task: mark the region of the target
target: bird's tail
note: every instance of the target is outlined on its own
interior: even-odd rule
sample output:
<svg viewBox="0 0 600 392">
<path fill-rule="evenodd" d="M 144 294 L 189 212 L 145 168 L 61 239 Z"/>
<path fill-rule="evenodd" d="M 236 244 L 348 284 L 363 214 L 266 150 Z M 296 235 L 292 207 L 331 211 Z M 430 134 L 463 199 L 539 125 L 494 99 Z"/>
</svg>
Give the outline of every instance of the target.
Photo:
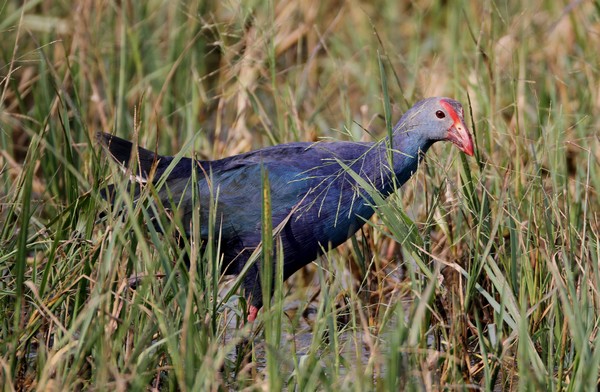
<svg viewBox="0 0 600 392">
<path fill-rule="evenodd" d="M 134 171 L 130 174 L 135 177 L 135 181 L 139 183 L 145 183 L 150 178 L 151 174 L 158 179 L 165 171 L 172 159 L 171 157 L 165 157 L 138 146 L 135 154 L 131 154 L 134 152 L 134 145 L 129 141 L 104 132 L 100 132 L 95 136 L 102 146 L 106 149 L 113 160 L 120 164 L 123 169 L 129 168 Z M 135 164 L 130 164 L 132 159 L 134 158 Z"/>
<path fill-rule="evenodd" d="M 189 186 L 194 161 L 189 158 L 181 158 L 172 168 L 173 157 L 159 155 L 149 150 L 136 146 L 129 141 L 106 133 L 99 132 L 95 137 L 108 153 L 110 157 L 120 165 L 124 172 L 130 176 L 130 182 L 126 185 L 132 192 L 133 203 L 137 204 L 142 196 L 142 189 L 150 182 L 157 184 L 160 179 L 166 176 L 166 183 L 158 190 L 157 194 L 161 204 L 166 210 L 174 211 L 176 208 L 182 215 L 184 228 L 189 226 L 189 220 L 191 216 L 191 186 Z M 109 184 L 100 189 L 100 195 L 111 204 L 115 203 L 119 189 L 118 184 Z M 145 208 L 149 215 L 150 221 L 158 232 L 164 232 L 162 224 L 162 214 L 157 214 L 155 208 Z M 182 234 L 176 234 L 178 243 L 183 247 Z M 143 201 L 149 205 L 158 201 L 153 199 Z M 189 264 L 186 254 L 184 261 Z"/>
<path fill-rule="evenodd" d="M 192 166 L 195 162 L 189 158 L 181 158 L 172 168 L 173 157 L 159 155 L 149 150 L 136 146 L 131 142 L 109 134 L 100 132 L 96 136 L 96 138 L 113 160 L 119 164 L 125 173 L 130 176 L 129 189 L 133 189 L 133 201 L 137 202 L 145 185 L 150 182 L 157 184 L 160 179 L 166 176 L 164 185 L 158 189 L 158 197 L 165 208 L 173 208 L 172 204 L 178 204 L 185 214 L 192 197 L 192 192 L 189 182 L 192 177 Z M 115 184 L 109 184 L 100 190 L 101 197 L 114 204 L 119 187 Z"/>
<path fill-rule="evenodd" d="M 142 192 L 142 188 L 150 181 L 155 182 L 162 176 L 172 160 L 172 157 L 167 157 L 156 154 L 151 151 L 138 146 L 129 141 L 104 132 L 99 132 L 95 135 L 97 140 L 112 159 L 117 162 L 123 171 L 131 177 L 127 183 L 125 188 L 131 191 L 130 196 L 135 205 L 137 202 Z M 102 198 L 113 204 L 118 198 L 118 193 L 120 188 L 118 184 L 104 184 L 99 191 Z M 151 221 L 159 231 L 161 229 L 157 224 L 158 220 L 149 209 Z M 167 178 L 170 178 L 170 171 Z M 165 192 L 158 192 L 161 195 Z M 166 198 L 162 202 L 167 202 Z"/>
</svg>

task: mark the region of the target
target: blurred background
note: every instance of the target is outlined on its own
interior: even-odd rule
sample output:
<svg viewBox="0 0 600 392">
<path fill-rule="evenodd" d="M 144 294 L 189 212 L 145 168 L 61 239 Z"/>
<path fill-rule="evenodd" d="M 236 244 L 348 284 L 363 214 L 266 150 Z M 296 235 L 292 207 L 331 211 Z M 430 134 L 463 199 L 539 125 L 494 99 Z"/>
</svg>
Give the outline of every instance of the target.
<svg viewBox="0 0 600 392">
<path fill-rule="evenodd" d="M 203 1 L 9 0 L 0 3 L 0 273 L 0 383 L 9 389 L 242 389 L 395 389 L 399 388 L 594 389 L 598 383 L 599 270 L 600 103 L 600 1 L 357 1 Z M 101 217 L 100 185 L 117 180 L 116 169 L 102 158 L 93 136 L 99 131 L 110 132 L 168 156 L 179 152 L 202 159 L 216 159 L 287 141 L 376 140 L 386 135 L 384 105 L 391 103 L 393 122 L 418 99 L 441 95 L 461 100 L 477 144 L 476 159 L 466 159 L 448 144 L 437 144 L 415 176 L 352 241 L 322 258 L 323 269 L 312 266 L 290 279 L 279 314 L 265 313 L 265 343 L 250 350 L 251 361 L 243 363 L 234 346 L 254 333 L 249 326 L 230 332 L 240 307 L 207 294 L 218 281 L 195 277 L 156 278 L 134 290 L 123 284 L 134 272 L 170 276 L 168 261 L 180 257 L 176 246 L 149 233 L 135 218 Z"/>
</svg>

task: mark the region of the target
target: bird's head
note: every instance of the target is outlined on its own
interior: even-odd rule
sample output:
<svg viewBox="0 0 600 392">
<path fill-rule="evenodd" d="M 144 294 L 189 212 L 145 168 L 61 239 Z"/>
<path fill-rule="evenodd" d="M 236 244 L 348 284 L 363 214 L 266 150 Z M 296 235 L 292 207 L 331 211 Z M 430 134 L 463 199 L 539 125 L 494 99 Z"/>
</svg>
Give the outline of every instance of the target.
<svg viewBox="0 0 600 392">
<path fill-rule="evenodd" d="M 464 121 L 464 112 L 461 104 L 457 101 L 449 98 L 439 97 L 423 99 L 416 104 L 404 115 L 400 125 L 405 132 L 417 131 L 427 140 L 431 142 L 442 140 L 449 141 L 453 143 L 462 151 L 470 156 L 474 156 L 474 147 L 472 137 Z"/>
</svg>

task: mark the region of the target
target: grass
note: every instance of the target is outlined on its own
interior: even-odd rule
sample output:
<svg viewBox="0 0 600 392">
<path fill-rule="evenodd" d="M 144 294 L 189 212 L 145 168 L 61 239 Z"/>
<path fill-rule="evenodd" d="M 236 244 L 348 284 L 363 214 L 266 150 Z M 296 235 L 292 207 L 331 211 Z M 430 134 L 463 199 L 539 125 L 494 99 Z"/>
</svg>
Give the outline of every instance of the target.
<svg viewBox="0 0 600 392">
<path fill-rule="evenodd" d="M 599 338 L 600 170 L 600 68 L 600 2 L 534 0 L 526 3 L 494 1 L 349 1 L 330 4 L 315 1 L 131 2 L 29 0 L 24 3 L 0 1 L 0 236 L 0 384 L 7 390 L 115 389 L 208 390 L 231 389 L 363 390 L 434 389 L 592 390 L 598 386 L 600 362 Z M 299 140 L 373 140 L 384 136 L 391 122 L 419 98 L 435 95 L 451 96 L 463 102 L 476 140 L 476 159 L 469 159 L 448 145 L 437 145 L 414 177 L 389 200 L 380 200 L 377 216 L 343 247 L 333 250 L 283 284 L 275 279 L 275 295 L 260 316 L 262 328 L 240 325 L 245 310 L 235 283 L 219 276 L 219 249 L 209 246 L 202 252 L 192 240 L 186 245 L 193 256 L 189 270 L 175 241 L 144 222 L 149 212 L 131 202 L 129 190 L 123 185 L 117 205 L 128 212 L 124 217 L 104 203 L 98 192 L 108 183 L 121 184 L 119 171 L 102 156 L 92 136 L 99 130 L 110 131 L 165 153 L 213 159 L 273 144 Z M 280 275 L 281 256 L 275 251 L 272 275 Z M 259 207 L 269 226 L 269 197 Z M 265 249 L 277 249 L 277 240 L 265 236 Z M 127 282 L 135 274 L 144 275 L 133 290 Z M 248 338 L 254 344 L 234 355 Z M 182 224 L 162 222 L 171 232 Z M 375 201 L 381 197 L 364 185 Z"/>
</svg>

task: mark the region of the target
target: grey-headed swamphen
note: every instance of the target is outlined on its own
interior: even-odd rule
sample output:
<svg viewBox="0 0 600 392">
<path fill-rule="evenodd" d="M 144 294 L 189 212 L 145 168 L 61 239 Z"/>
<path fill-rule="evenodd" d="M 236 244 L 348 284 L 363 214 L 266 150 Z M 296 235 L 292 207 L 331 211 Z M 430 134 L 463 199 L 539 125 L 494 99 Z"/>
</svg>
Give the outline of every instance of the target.
<svg viewBox="0 0 600 392">
<path fill-rule="evenodd" d="M 280 235 L 283 246 L 284 279 L 317 258 L 323 250 L 337 247 L 355 233 L 374 212 L 369 196 L 361 190 L 355 178 L 348 171 L 354 171 L 386 197 L 394 190 L 394 176 L 397 186 L 404 184 L 417 169 L 419 161 L 433 143 L 440 140 L 452 141 L 462 152 L 472 156 L 474 152 L 473 140 L 463 120 L 463 108 L 459 102 L 448 98 L 433 97 L 419 101 L 403 115 L 393 130 L 392 141 L 387 138 L 375 143 L 351 142 L 301 142 L 278 145 L 214 161 L 203 161 L 183 158 L 167 173 L 165 190 L 159 192 L 162 204 L 166 206 L 176 203 L 185 227 L 191 227 L 192 211 L 200 211 L 200 236 L 207 241 L 210 192 L 217 193 L 216 213 L 224 265 L 228 273 L 238 274 L 243 268 L 252 252 L 261 243 L 262 169 L 268 174 L 271 191 L 272 225 L 276 227 L 284 222 Z M 163 175 L 174 157 L 161 156 L 142 148 L 137 149 L 137 180 L 143 184 L 151 171 L 155 182 Z M 246 297 L 250 304 L 248 321 L 253 321 L 263 303 L 259 276 L 260 268 L 256 262 L 247 272 L 243 282 Z M 98 137 L 115 161 L 127 167 L 132 154 L 133 143 L 105 133 L 99 133 Z M 196 171 L 198 201 L 201 205 L 193 207 L 191 186 L 192 170 Z"/>
</svg>

